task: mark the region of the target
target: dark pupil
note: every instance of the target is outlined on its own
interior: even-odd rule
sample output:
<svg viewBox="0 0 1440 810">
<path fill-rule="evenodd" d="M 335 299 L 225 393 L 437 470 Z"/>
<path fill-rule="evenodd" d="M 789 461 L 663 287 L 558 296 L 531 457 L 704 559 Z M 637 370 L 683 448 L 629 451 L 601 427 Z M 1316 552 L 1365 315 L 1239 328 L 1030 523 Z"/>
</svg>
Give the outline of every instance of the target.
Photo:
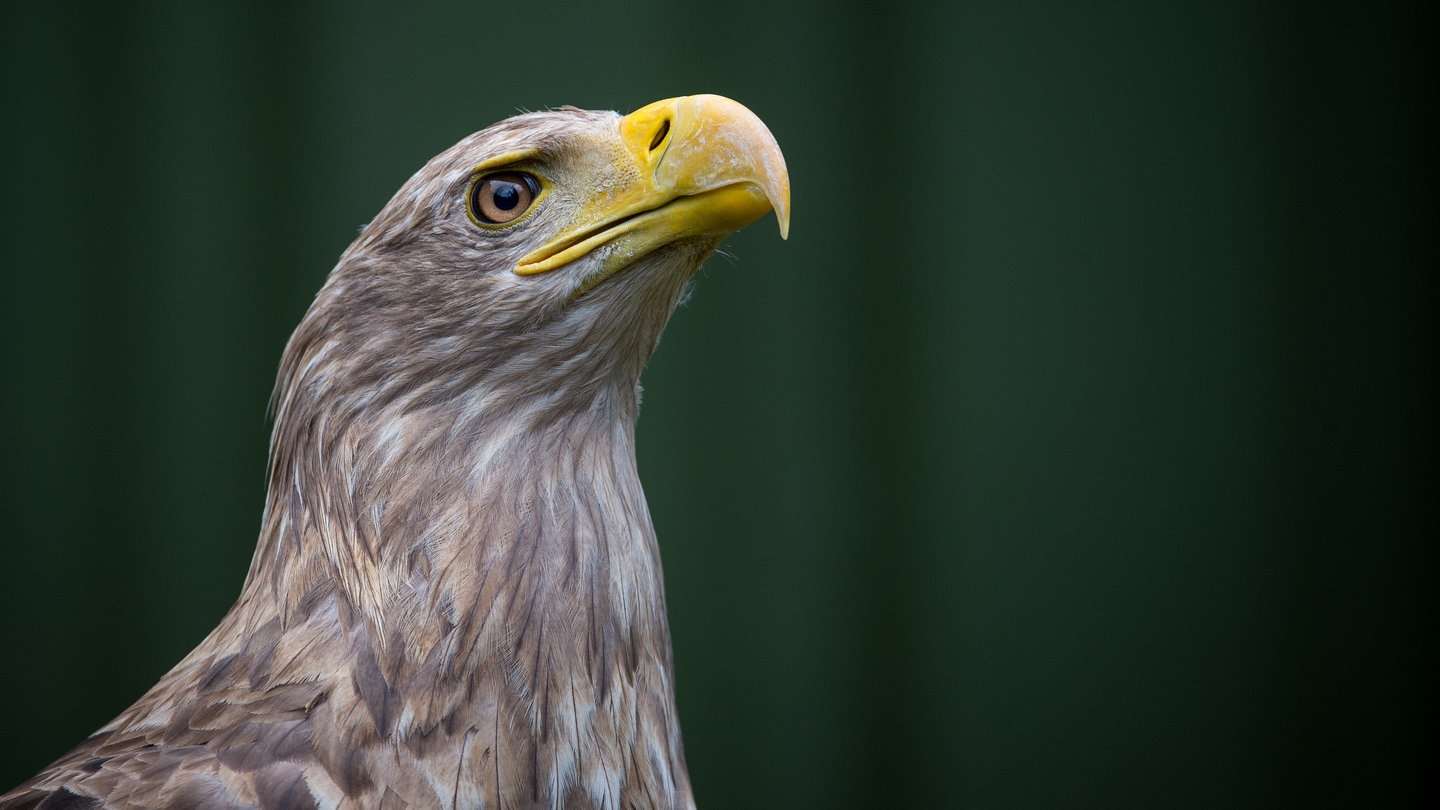
<svg viewBox="0 0 1440 810">
<path fill-rule="evenodd" d="M 498 184 L 494 187 L 492 200 L 497 208 L 504 211 L 512 210 L 519 204 L 521 195 L 515 184 Z"/>
</svg>

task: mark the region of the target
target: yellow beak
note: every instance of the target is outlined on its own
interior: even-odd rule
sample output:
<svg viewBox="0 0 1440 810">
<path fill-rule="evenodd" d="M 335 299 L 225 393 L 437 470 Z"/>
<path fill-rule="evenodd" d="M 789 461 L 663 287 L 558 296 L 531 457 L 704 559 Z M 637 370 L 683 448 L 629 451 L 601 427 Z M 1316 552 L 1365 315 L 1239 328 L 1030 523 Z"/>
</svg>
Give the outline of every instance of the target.
<svg viewBox="0 0 1440 810">
<path fill-rule="evenodd" d="M 525 276 L 556 269 L 603 245 L 610 246 L 600 273 L 586 282 L 586 289 L 661 246 L 689 236 L 726 236 L 774 209 L 783 239 L 789 235 L 789 182 L 784 159 L 772 134 L 759 118 L 737 102 L 716 95 L 698 95 L 653 102 L 618 121 L 624 161 L 633 161 L 633 184 L 596 200 L 594 213 L 521 260 L 514 271 Z"/>
</svg>

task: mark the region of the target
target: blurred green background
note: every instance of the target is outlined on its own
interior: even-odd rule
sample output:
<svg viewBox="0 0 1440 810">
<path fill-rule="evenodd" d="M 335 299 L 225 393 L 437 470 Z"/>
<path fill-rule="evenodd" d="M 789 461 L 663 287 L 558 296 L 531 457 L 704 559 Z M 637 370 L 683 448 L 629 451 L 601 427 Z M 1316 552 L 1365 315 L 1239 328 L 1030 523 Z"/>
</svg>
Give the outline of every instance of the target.
<svg viewBox="0 0 1440 810">
<path fill-rule="evenodd" d="M 1434 39 L 1418 4 L 786 2 L 579 4 L 192 3 L 32 3 L 6 12 L 4 58 L 4 524 L 0 531 L 0 790 L 19 782 L 118 713 L 204 636 L 238 592 L 258 528 L 268 432 L 265 409 L 281 347 L 340 251 L 410 173 L 460 137 L 516 111 L 565 104 L 625 111 L 666 96 L 712 91 L 740 99 L 769 123 L 787 155 L 794 189 L 792 239 L 782 244 L 768 219 L 734 238 L 673 322 L 647 377 L 639 459 L 664 550 L 687 757 L 703 808 L 1406 806 L 1435 788 L 1435 399 L 1434 212 Z"/>
</svg>

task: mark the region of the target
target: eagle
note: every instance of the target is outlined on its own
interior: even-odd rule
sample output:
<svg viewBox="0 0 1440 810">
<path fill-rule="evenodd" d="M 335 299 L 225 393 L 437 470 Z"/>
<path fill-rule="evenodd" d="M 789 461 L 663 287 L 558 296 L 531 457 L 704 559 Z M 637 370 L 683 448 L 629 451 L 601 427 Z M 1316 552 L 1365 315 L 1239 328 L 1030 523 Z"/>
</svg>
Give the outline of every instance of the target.
<svg viewBox="0 0 1440 810">
<path fill-rule="evenodd" d="M 700 264 L 733 232 L 774 210 L 783 238 L 789 230 L 789 178 L 777 141 L 757 116 L 730 98 L 699 95 L 657 101 L 627 115 L 566 107 L 510 117 L 459 141 L 412 176 L 342 254 L 284 349 L 275 390 L 267 492 L 258 543 L 239 597 L 213 632 L 130 708 L 39 774 L 0 798 L 0 808 L 689 808 L 695 806 L 682 747 L 658 545 L 638 475 L 634 445 L 641 373 Z"/>
</svg>

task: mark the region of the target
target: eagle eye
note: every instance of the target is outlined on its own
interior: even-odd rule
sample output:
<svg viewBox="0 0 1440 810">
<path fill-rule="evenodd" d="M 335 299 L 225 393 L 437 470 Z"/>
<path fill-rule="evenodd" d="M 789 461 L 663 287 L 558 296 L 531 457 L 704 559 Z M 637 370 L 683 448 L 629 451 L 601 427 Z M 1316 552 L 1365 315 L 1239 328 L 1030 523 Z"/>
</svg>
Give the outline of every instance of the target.
<svg viewBox="0 0 1440 810">
<path fill-rule="evenodd" d="M 502 225 L 516 220 L 531 207 L 540 190 L 540 184 L 532 175 L 519 172 L 501 172 L 482 176 L 472 184 L 468 200 L 470 215 L 479 223 L 490 225 Z"/>
</svg>

